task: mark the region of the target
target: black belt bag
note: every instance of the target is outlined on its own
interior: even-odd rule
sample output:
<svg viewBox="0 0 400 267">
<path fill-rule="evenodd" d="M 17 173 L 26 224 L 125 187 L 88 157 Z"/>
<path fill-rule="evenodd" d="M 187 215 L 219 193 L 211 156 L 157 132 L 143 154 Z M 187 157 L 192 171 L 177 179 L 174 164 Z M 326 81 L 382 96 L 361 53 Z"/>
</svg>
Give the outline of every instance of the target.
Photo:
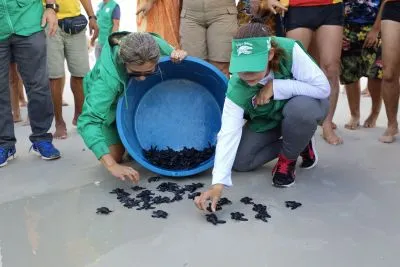
<svg viewBox="0 0 400 267">
<path fill-rule="evenodd" d="M 58 24 L 61 29 L 65 32 L 69 34 L 76 34 L 82 32 L 86 27 L 88 23 L 88 21 L 84 15 L 78 15 L 80 16 L 66 18 L 59 20 L 58 19 Z"/>
</svg>

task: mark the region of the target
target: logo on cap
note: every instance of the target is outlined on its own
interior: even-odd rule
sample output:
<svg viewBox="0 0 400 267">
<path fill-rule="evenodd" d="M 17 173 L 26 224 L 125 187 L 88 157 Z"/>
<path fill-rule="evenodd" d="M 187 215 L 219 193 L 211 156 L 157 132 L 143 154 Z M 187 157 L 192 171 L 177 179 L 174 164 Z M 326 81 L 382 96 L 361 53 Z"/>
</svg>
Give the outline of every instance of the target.
<svg viewBox="0 0 400 267">
<path fill-rule="evenodd" d="M 237 55 L 240 56 L 241 54 L 248 55 L 253 53 L 253 44 L 246 42 L 245 43 L 239 44 L 237 44 Z"/>
</svg>

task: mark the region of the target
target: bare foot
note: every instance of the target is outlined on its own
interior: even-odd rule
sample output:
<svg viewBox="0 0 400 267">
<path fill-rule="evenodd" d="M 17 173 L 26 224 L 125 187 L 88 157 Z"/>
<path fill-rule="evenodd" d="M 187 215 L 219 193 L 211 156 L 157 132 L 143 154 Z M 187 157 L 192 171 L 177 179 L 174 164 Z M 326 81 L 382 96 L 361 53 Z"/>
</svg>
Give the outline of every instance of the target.
<svg viewBox="0 0 400 267">
<path fill-rule="evenodd" d="M 74 116 L 72 123 L 72 124 L 75 129 L 77 126 L 77 121 L 80 115 L 80 112 L 79 114 Z"/>
<path fill-rule="evenodd" d="M 57 139 L 66 139 L 67 137 L 67 129 L 65 123 L 60 124 L 56 125 L 56 130 L 54 134 L 53 135 L 54 138 Z"/>
<path fill-rule="evenodd" d="M 359 117 L 351 117 L 350 121 L 349 122 L 345 124 L 345 128 L 351 130 L 355 130 L 359 129 L 360 125 L 360 121 Z"/>
<path fill-rule="evenodd" d="M 371 113 L 367 119 L 365 121 L 363 125 L 364 128 L 374 128 L 376 127 L 376 123 L 378 116 L 378 114 L 373 114 Z"/>
<path fill-rule="evenodd" d="M 333 122 L 331 123 L 332 127 L 333 130 L 337 129 L 337 125 Z"/>
<path fill-rule="evenodd" d="M 323 132 L 322 136 L 327 143 L 333 145 L 338 145 L 343 143 L 343 140 L 339 137 L 336 134 L 333 129 L 332 123 L 330 122 L 324 122 L 323 127 Z"/>
<path fill-rule="evenodd" d="M 393 143 L 395 141 L 395 137 L 398 133 L 399 132 L 398 127 L 388 127 L 385 132 L 379 139 L 380 142 L 385 143 Z"/>
</svg>

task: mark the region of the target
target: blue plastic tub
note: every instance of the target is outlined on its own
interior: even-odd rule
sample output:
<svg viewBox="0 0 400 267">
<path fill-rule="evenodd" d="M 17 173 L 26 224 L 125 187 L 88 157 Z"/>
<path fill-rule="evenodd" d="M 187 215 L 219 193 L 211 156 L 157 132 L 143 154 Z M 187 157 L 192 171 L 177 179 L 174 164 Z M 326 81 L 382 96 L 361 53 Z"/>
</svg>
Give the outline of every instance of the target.
<svg viewBox="0 0 400 267">
<path fill-rule="evenodd" d="M 188 56 L 181 64 L 176 64 L 170 61 L 169 57 L 160 58 L 159 72 L 148 77 L 145 81 L 129 80 L 126 96 L 120 98 L 117 109 L 117 126 L 120 137 L 129 154 L 140 164 L 152 172 L 166 176 L 190 176 L 204 171 L 212 167 L 214 162 L 214 157 L 192 169 L 175 171 L 164 169 L 153 165 L 147 161 L 143 154 L 142 149 L 148 149 L 152 146 L 157 146 L 158 150 L 170 147 L 175 150 L 180 150 L 186 147 L 193 147 L 201 151 L 210 144 L 215 145 L 218 132 L 221 126 L 221 117 L 228 79 L 216 67 L 200 59 Z"/>
</svg>

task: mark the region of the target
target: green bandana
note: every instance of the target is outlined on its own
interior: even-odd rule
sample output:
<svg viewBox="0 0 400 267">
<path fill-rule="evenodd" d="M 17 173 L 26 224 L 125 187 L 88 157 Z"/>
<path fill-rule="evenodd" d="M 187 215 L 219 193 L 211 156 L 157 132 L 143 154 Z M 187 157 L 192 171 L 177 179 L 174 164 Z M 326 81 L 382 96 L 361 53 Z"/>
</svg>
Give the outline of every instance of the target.
<svg viewBox="0 0 400 267">
<path fill-rule="evenodd" d="M 255 38 L 237 39 L 233 39 L 232 44 L 232 50 L 229 70 L 231 73 L 246 72 L 260 72 L 266 70 L 268 62 L 268 57 L 271 46 L 271 37 L 253 37 Z"/>
</svg>

